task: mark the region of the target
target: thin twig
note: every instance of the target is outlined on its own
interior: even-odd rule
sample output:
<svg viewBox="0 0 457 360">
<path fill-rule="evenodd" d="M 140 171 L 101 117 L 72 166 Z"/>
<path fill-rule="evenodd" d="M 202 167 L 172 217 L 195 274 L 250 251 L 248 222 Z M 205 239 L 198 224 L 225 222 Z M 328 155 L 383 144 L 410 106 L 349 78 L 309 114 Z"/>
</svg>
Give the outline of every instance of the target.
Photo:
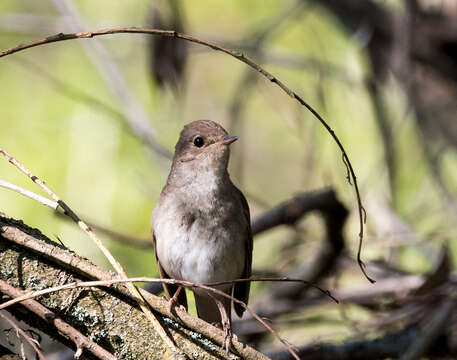
<svg viewBox="0 0 457 360">
<path fill-rule="evenodd" d="M 38 356 L 41 360 L 46 360 L 46 358 L 40 350 L 39 347 L 39 343 L 34 339 L 27 335 L 24 330 L 19 327 L 16 323 L 2 312 L 0 312 L 0 317 L 1 317 L 6 321 L 16 330 L 17 334 L 20 334 L 33 348 Z"/>
<path fill-rule="evenodd" d="M 365 270 L 365 265 L 361 259 L 361 254 L 364 230 L 364 210 L 358 185 L 356 176 L 351 162 L 344 147 L 332 128 L 321 116 L 317 111 L 296 93 L 287 87 L 284 83 L 240 52 L 222 47 L 214 43 L 171 30 L 148 29 L 144 28 L 128 27 L 126 28 L 114 28 L 83 32 L 65 34 L 61 33 L 54 35 L 35 41 L 18 45 L 0 52 L 0 57 L 2 57 L 34 47 L 66 40 L 92 38 L 98 36 L 113 34 L 130 33 L 157 35 L 186 40 L 198 44 L 209 47 L 213 49 L 227 54 L 246 64 L 262 75 L 270 81 L 278 86 L 288 95 L 309 110 L 314 117 L 323 125 L 336 143 L 342 154 L 345 164 L 352 178 L 354 186 L 358 208 L 359 222 L 359 245 L 357 255 L 357 260 L 360 268 L 364 275 L 370 282 L 374 283 L 375 281 L 369 277 Z"/>
<path fill-rule="evenodd" d="M 52 201 L 42 196 L 20 187 L 0 179 L 0 187 L 3 187 L 14 191 L 39 202 L 44 205 L 56 210 L 58 206 L 59 206 L 57 202 Z"/>
<path fill-rule="evenodd" d="M 85 221 L 91 229 L 93 228 L 104 234 L 113 238 L 124 242 L 128 244 L 143 248 L 147 248 L 152 247 L 152 242 L 150 239 L 137 237 L 117 232 L 96 224 L 86 221 Z M 44 205 L 56 210 L 58 209 L 59 204 L 42 196 L 13 184 L 0 179 L 0 187 L 3 187 L 19 193 L 27 197 L 37 201 Z"/>
<path fill-rule="evenodd" d="M 79 218 L 77 214 L 48 187 L 46 186 L 44 182 L 34 175 L 20 163 L 9 154 L 2 148 L 0 146 L 0 153 L 7 158 L 8 161 L 15 166 L 30 178 L 34 182 L 50 195 L 59 205 L 63 209 L 64 213 L 72 219 L 94 242 L 120 276 L 125 279 L 128 277 L 125 271 L 121 265 L 103 244 L 92 229 L 84 222 Z M 127 281 L 126 286 L 139 305 L 144 314 L 152 323 L 155 329 L 166 345 L 176 354 L 180 354 L 180 352 L 172 340 L 167 334 L 160 323 L 147 305 L 137 288 L 131 283 Z"/>
<path fill-rule="evenodd" d="M 257 278 L 237 279 L 229 281 L 218 282 L 205 284 L 196 283 L 188 281 L 173 279 L 152 278 L 148 277 L 137 277 L 133 278 L 121 279 L 102 280 L 75 282 L 35 291 L 26 292 L 21 296 L 2 303 L 0 305 L 0 311 L 10 306 L 23 301 L 47 294 L 67 289 L 71 289 L 79 287 L 87 287 L 110 286 L 115 284 L 139 282 L 150 283 L 164 283 L 174 285 L 180 285 L 189 288 L 195 287 L 205 289 L 211 288 L 213 292 L 217 293 L 218 289 L 213 289 L 214 286 L 244 282 L 296 282 L 302 282 L 313 286 L 337 303 L 338 301 L 328 290 L 324 290 L 302 279 L 278 278 Z"/>
<path fill-rule="evenodd" d="M 337 298 L 333 296 L 329 290 L 325 290 L 320 287 L 312 282 L 301 279 L 295 279 L 287 277 L 274 278 L 268 277 L 255 277 L 251 278 L 248 278 L 225 281 L 210 283 L 204 285 L 211 286 L 215 286 L 227 284 L 230 284 L 249 281 L 250 282 L 295 282 L 305 284 L 312 287 L 316 289 L 331 299 L 338 304 L 339 302 Z M 1 305 L 0 308 L 1 310 Z"/>
</svg>

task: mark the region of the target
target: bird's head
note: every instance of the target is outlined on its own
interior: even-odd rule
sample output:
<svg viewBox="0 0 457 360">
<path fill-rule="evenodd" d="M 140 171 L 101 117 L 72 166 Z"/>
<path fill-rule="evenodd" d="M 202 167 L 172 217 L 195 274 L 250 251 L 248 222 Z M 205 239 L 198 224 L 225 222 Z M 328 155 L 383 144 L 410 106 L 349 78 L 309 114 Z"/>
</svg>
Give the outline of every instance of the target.
<svg viewBox="0 0 457 360">
<path fill-rule="evenodd" d="M 224 128 L 216 122 L 209 120 L 198 120 L 186 125 L 181 132 L 180 137 L 175 147 L 175 152 L 173 160 L 173 166 L 181 166 L 190 167 L 198 171 L 213 170 L 217 173 L 227 171 L 229 156 L 229 145 L 238 139 L 236 136 L 230 136 Z"/>
</svg>

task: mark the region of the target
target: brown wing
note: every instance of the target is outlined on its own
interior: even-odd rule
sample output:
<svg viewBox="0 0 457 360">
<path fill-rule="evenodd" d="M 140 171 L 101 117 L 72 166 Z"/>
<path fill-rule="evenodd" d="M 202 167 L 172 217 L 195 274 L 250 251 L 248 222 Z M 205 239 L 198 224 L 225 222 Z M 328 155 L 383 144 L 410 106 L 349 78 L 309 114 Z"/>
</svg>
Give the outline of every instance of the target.
<svg viewBox="0 0 457 360">
<path fill-rule="evenodd" d="M 158 268 L 160 277 L 162 279 L 169 279 L 170 277 L 165 271 L 162 267 L 158 258 L 156 248 L 156 240 L 154 232 L 152 232 L 153 243 L 154 249 L 154 253 Z M 162 283 L 163 288 L 169 300 L 173 296 L 178 289 L 179 287 L 178 285 L 174 285 L 170 284 Z M 188 307 L 186 294 L 184 289 L 179 293 L 178 298 L 178 302 L 179 304 L 184 306 L 187 310 Z"/>
<path fill-rule="evenodd" d="M 248 204 L 243 194 L 236 188 L 243 206 L 243 213 L 246 219 L 247 227 L 244 233 L 241 235 L 245 237 L 245 251 L 246 255 L 245 260 L 245 267 L 241 277 L 243 278 L 247 278 L 251 277 L 252 267 L 253 238 L 251 229 L 250 220 L 250 213 Z M 241 282 L 234 285 L 234 291 L 233 296 L 237 299 L 244 302 L 246 305 L 248 304 L 250 288 L 250 282 Z M 238 316 L 241 318 L 245 310 L 240 304 L 234 303 L 234 308 Z"/>
</svg>

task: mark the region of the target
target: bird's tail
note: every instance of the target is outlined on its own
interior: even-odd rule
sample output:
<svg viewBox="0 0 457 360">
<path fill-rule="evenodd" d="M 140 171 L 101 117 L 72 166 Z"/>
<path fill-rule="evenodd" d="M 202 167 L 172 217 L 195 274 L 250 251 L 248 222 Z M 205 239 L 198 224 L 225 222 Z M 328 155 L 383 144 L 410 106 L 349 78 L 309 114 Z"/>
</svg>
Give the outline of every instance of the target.
<svg viewBox="0 0 457 360">
<path fill-rule="evenodd" d="M 209 323 L 214 324 L 222 324 L 222 320 L 220 311 L 214 299 L 218 299 L 222 303 L 225 310 L 227 314 L 229 323 L 231 323 L 231 300 L 213 293 L 211 295 L 194 293 L 198 317 L 204 320 Z"/>
</svg>

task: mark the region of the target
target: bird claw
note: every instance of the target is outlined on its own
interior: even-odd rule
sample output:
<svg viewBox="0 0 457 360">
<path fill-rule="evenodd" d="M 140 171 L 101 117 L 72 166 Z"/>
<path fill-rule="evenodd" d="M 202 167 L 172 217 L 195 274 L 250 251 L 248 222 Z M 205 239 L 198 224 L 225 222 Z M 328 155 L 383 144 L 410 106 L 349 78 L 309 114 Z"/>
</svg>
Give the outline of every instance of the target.
<svg viewBox="0 0 457 360">
<path fill-rule="evenodd" d="M 232 332 L 232 342 L 235 341 L 235 342 L 239 342 L 239 340 L 236 334 Z"/>
<path fill-rule="evenodd" d="M 181 304 L 178 302 L 178 298 L 179 294 L 182 289 L 183 288 L 179 288 L 175 293 L 168 301 L 168 310 L 169 314 L 173 316 L 175 312 L 176 308 L 177 308 L 180 310 L 186 311 L 186 307 Z"/>
<path fill-rule="evenodd" d="M 212 323 L 212 325 L 220 329 L 224 332 L 224 336 L 223 347 L 226 353 L 227 354 L 228 354 L 233 340 L 238 341 L 237 335 L 232 332 L 231 325 L 229 322 L 223 321 L 222 323 L 220 322 L 216 322 Z"/>
<path fill-rule="evenodd" d="M 223 345 L 226 353 L 228 356 L 231 345 L 233 337 L 233 334 L 231 324 L 231 320 L 224 306 L 220 300 L 216 299 L 214 299 L 219 310 L 221 318 L 221 322 L 216 324 L 217 327 L 221 328 L 224 332 L 224 340 Z"/>
<path fill-rule="evenodd" d="M 216 326 L 221 329 L 224 333 L 224 337 L 223 346 L 227 355 L 229 353 L 233 339 L 237 340 L 236 336 L 232 331 L 231 323 L 225 313 L 225 316 L 222 316 L 222 321 L 217 323 Z"/>
<path fill-rule="evenodd" d="M 224 347 L 226 354 L 229 354 L 229 351 L 232 343 L 232 339 L 237 335 L 234 335 L 229 324 L 223 324 L 223 330 L 225 334 L 224 337 Z"/>
<path fill-rule="evenodd" d="M 175 299 L 174 295 L 173 297 L 168 300 L 168 311 L 170 315 L 173 315 L 175 308 L 180 305 L 179 304 L 176 297 Z"/>
<path fill-rule="evenodd" d="M 175 306 L 175 310 L 176 308 L 180 310 L 181 311 L 187 312 L 187 310 L 185 306 L 181 304 L 178 303 L 176 307 Z"/>
</svg>

